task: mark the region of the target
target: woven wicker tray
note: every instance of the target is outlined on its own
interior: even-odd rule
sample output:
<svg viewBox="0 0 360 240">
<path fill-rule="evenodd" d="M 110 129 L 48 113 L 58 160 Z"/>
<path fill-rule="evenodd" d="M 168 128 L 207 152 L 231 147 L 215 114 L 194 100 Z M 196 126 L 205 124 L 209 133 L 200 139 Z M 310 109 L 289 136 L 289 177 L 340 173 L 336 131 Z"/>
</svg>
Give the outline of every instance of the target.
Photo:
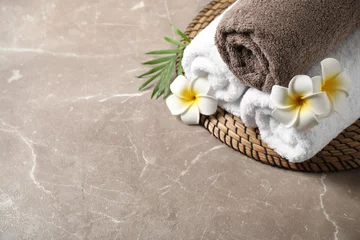
<svg viewBox="0 0 360 240">
<path fill-rule="evenodd" d="M 292 163 L 281 157 L 264 143 L 261 139 L 258 129 L 247 128 L 239 118 L 227 112 L 220 108 L 213 116 L 201 116 L 201 124 L 218 139 L 235 150 L 262 163 L 286 169 L 307 172 L 325 172 L 355 169 L 360 167 L 360 119 L 342 133 L 335 139 L 330 142 L 324 149 L 311 159 L 302 163 Z M 203 29 L 236 0 L 214 0 L 206 6 L 190 24 L 185 33 L 192 39 Z"/>
</svg>

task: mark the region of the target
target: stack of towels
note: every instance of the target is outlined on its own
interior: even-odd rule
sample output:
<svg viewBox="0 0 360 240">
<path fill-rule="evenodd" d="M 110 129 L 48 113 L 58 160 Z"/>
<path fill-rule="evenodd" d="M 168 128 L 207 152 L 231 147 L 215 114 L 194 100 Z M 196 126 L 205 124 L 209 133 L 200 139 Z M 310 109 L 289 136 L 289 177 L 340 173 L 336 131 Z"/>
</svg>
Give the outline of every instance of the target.
<svg viewBox="0 0 360 240">
<path fill-rule="evenodd" d="M 292 162 L 303 162 L 314 156 L 333 139 L 346 128 L 356 121 L 360 115 L 360 0 L 331 0 L 325 1 L 303 0 L 238 0 L 198 35 L 185 50 L 182 64 L 187 78 L 206 77 L 210 83 L 220 106 L 235 115 L 241 118 L 246 126 L 259 129 L 263 140 L 280 155 Z M 271 113 L 274 108 L 269 98 L 272 87 L 276 85 L 287 87 L 290 81 L 295 75 L 304 74 L 312 77 L 321 74 L 320 61 L 326 58 L 336 58 L 352 79 L 352 86 L 349 97 L 338 112 L 333 112 L 328 118 L 321 120 L 320 124 L 310 130 L 300 131 L 294 128 L 289 128 L 272 117 Z"/>
</svg>

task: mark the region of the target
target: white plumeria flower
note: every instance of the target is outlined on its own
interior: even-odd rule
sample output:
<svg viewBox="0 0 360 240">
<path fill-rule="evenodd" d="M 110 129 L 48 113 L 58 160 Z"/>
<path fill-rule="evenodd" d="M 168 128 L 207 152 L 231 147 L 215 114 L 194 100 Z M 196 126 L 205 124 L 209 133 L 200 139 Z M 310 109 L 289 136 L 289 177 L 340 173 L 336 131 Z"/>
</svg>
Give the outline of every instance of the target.
<svg viewBox="0 0 360 240">
<path fill-rule="evenodd" d="M 341 107 L 345 100 L 349 95 L 351 84 L 351 79 L 349 75 L 342 68 L 339 62 L 335 59 L 331 58 L 327 58 L 321 62 L 322 70 L 322 77 L 314 77 L 313 80 L 314 91 L 319 92 L 325 92 L 327 95 L 331 104 L 333 110 L 338 111 Z"/>
<path fill-rule="evenodd" d="M 318 92 L 314 91 L 312 80 L 309 76 L 303 75 L 297 75 L 289 82 L 289 88 L 282 87 L 277 85 L 273 86 L 270 98 L 275 109 L 272 113 L 272 115 L 275 119 L 289 127 L 294 127 L 299 130 L 306 130 L 318 125 L 318 116 L 327 115 L 332 111 L 331 105 L 325 92 Z"/>
<path fill-rule="evenodd" d="M 173 116 L 174 115 L 180 115 L 181 120 L 185 123 L 190 125 L 193 124 L 199 124 L 200 118 L 200 113 L 204 115 L 211 115 L 215 113 L 217 109 L 217 100 L 213 97 L 208 95 L 210 89 L 210 85 L 206 78 L 198 78 L 190 81 L 180 74 L 173 82 L 170 86 L 170 89 L 173 94 L 166 99 L 166 103 Z"/>
</svg>

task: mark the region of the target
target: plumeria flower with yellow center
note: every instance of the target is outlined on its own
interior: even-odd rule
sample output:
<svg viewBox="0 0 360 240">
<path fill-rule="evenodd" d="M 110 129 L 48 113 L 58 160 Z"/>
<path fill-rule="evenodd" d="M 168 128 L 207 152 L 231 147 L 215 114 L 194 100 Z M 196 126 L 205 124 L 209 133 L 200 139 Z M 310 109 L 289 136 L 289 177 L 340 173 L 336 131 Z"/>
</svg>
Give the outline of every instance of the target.
<svg viewBox="0 0 360 240">
<path fill-rule="evenodd" d="M 331 104 L 333 110 L 338 111 L 341 107 L 345 100 L 349 95 L 351 84 L 351 79 L 347 72 L 343 70 L 339 62 L 335 59 L 331 58 L 327 58 L 321 62 L 322 70 L 322 77 L 314 77 L 313 80 L 314 92 L 325 92 L 327 95 Z M 327 117 L 326 115 L 322 117 Z"/>
<path fill-rule="evenodd" d="M 198 78 L 191 81 L 184 77 L 185 76 L 179 75 L 173 82 L 170 86 L 170 89 L 173 94 L 166 99 L 166 103 L 173 116 L 174 115 L 180 115 L 181 120 L 185 123 L 190 125 L 193 124 L 199 124 L 200 118 L 200 113 L 204 115 L 211 115 L 215 113 L 217 109 L 217 100 L 213 97 L 208 94 L 210 90 L 210 85 L 206 78 Z"/>
<path fill-rule="evenodd" d="M 287 127 L 293 127 L 299 130 L 306 130 L 318 125 L 318 116 L 328 115 L 332 110 L 331 105 L 325 92 L 318 92 L 314 91 L 312 80 L 309 76 L 303 75 L 297 75 L 289 82 L 289 88 L 282 87 L 277 85 L 273 86 L 270 98 L 275 109 L 273 110 L 272 115 L 275 119 L 282 123 Z"/>
</svg>

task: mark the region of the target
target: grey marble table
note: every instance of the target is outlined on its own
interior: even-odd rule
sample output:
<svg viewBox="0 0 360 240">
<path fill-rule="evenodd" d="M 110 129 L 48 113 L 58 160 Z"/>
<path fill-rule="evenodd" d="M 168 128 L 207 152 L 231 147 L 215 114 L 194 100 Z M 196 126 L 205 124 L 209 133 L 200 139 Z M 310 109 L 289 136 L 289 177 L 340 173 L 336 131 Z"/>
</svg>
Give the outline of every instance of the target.
<svg viewBox="0 0 360 240">
<path fill-rule="evenodd" d="M 149 92 L 138 92 L 139 80 L 134 77 L 147 69 L 139 64 L 145 60 L 144 52 L 169 46 L 162 41 L 163 34 L 172 36 L 169 21 L 183 30 L 209 0 L 26 0 L 0 0 L 0 157 L 0 239 L 186 239 L 352 239 L 360 239 L 360 184 L 358 171 L 332 174 L 308 174 L 286 171 L 263 165 L 242 156 L 222 144 L 201 127 L 189 127 L 182 124 L 170 115 L 163 101 L 149 101 Z"/>
</svg>

